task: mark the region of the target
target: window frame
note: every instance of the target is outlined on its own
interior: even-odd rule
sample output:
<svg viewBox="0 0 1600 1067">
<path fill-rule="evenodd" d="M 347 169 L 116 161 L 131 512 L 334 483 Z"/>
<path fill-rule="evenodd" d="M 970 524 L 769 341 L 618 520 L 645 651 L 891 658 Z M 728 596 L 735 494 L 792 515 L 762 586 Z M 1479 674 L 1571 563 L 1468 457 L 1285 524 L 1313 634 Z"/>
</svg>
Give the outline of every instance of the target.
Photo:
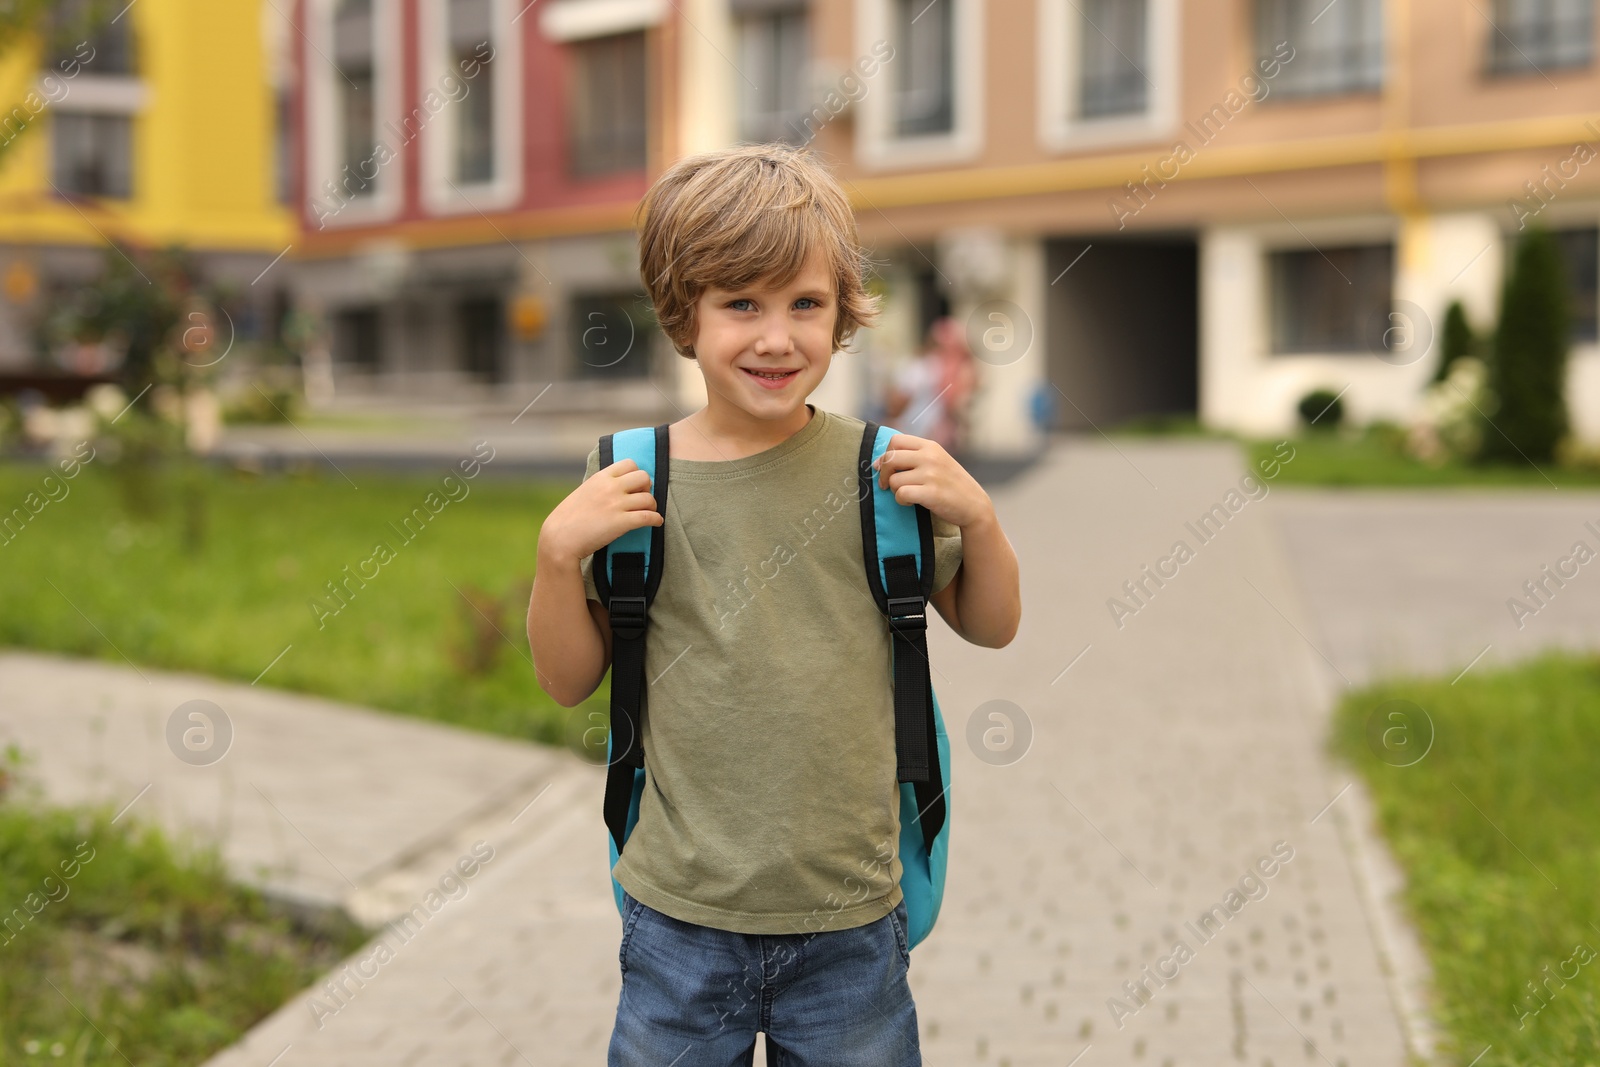
<svg viewBox="0 0 1600 1067">
<path fill-rule="evenodd" d="M 810 6 L 802 1 L 760 10 L 733 10 L 731 22 L 736 51 L 741 61 L 745 59 L 746 37 L 752 22 L 771 22 L 786 18 L 798 18 L 802 28 L 803 42 L 798 71 L 799 95 L 787 112 L 783 110 L 763 112 L 760 116 L 761 122 L 777 126 L 783 142 L 798 145 L 806 143 L 811 137 L 805 133 L 805 120 L 811 113 L 812 106 L 814 23 Z M 747 110 L 750 86 L 736 74 L 732 82 L 735 93 L 734 121 L 737 139 L 742 143 L 762 143 L 773 138 L 750 136 L 754 131 L 746 126 L 751 113 Z M 790 121 L 786 124 L 779 122 L 787 115 Z"/>
<path fill-rule="evenodd" d="M 1381 94 L 1391 74 L 1389 61 L 1391 45 L 1386 17 L 1386 0 L 1351 0 L 1376 5 L 1377 40 L 1375 45 L 1378 58 L 1376 76 L 1370 83 L 1363 81 L 1347 81 L 1330 88 L 1298 88 L 1291 78 L 1275 78 L 1272 93 L 1267 99 L 1287 103 L 1318 101 L 1358 95 Z M 1263 6 L 1276 0 L 1254 0 L 1250 16 L 1250 43 L 1253 64 L 1271 57 L 1277 42 L 1265 42 Z M 1296 60 L 1315 53 L 1307 44 L 1295 44 Z M 1284 3 L 1300 3 L 1325 10 L 1321 0 L 1280 0 Z M 1303 64 L 1297 68 L 1291 66 L 1286 68 L 1297 72 L 1306 68 Z"/>
<path fill-rule="evenodd" d="M 1150 83 L 1143 113 L 1085 118 L 1077 116 L 1082 10 L 1071 0 L 1038 0 L 1038 139 L 1047 150 L 1058 151 L 1148 140 L 1171 132 L 1177 126 L 1181 81 L 1181 8 L 1176 0 L 1146 0 L 1146 73 Z"/>
<path fill-rule="evenodd" d="M 1319 259 L 1331 250 L 1388 248 L 1389 270 L 1386 286 L 1389 308 L 1393 311 L 1399 290 L 1400 235 L 1393 233 L 1366 233 L 1358 231 L 1332 241 L 1324 241 L 1306 248 L 1306 241 L 1263 242 L 1260 247 L 1263 296 L 1265 354 L 1272 360 L 1313 357 L 1350 358 L 1374 354 L 1378 350 L 1358 339 L 1348 346 L 1337 347 L 1309 345 L 1279 347 L 1279 277 L 1274 262 L 1279 255 L 1298 254 Z"/>
<path fill-rule="evenodd" d="M 96 194 L 61 191 L 65 194 L 126 202 L 137 201 L 140 192 L 138 147 L 141 136 L 141 115 L 150 100 L 150 91 L 142 73 L 145 67 L 141 53 L 144 37 L 129 13 L 116 31 L 125 43 L 130 70 L 103 74 L 95 69 L 95 60 L 76 60 L 76 46 L 71 54 L 59 55 L 41 54 L 33 91 L 50 101 L 60 89 L 64 63 L 79 62 L 78 73 L 71 79 L 69 91 L 50 105 L 46 125 L 49 143 L 45 168 L 52 184 L 59 186 L 56 167 L 59 135 L 55 119 L 67 115 L 87 118 L 91 121 L 104 118 L 121 119 L 127 123 L 127 192 Z M 57 84 L 53 87 L 46 85 L 45 78 L 54 78 Z M 106 26 L 98 36 L 102 44 Z M 89 38 L 92 47 L 97 38 Z"/>
<path fill-rule="evenodd" d="M 874 89 L 862 96 L 855 137 L 856 157 L 865 170 L 885 170 L 968 161 L 981 154 L 984 138 L 983 109 L 985 81 L 986 0 L 937 0 L 952 5 L 953 126 L 950 132 L 901 136 L 894 133 L 891 92 Z M 893 23 L 892 0 L 861 0 L 857 5 L 856 54 L 869 55 L 875 44 L 886 41 L 896 48 L 896 60 L 899 47 Z M 889 60 L 884 75 L 892 74 L 894 60 Z"/>
<path fill-rule="evenodd" d="M 450 101 L 421 129 L 423 207 L 432 214 L 444 215 L 475 212 L 478 208 L 504 208 L 515 204 L 523 192 L 522 155 L 523 95 L 519 79 L 522 68 L 522 40 L 512 19 L 517 15 L 512 0 L 490 0 L 493 58 L 487 69 L 494 95 L 492 113 L 494 174 L 486 181 L 462 182 L 454 176 L 461 101 Z M 422 0 L 419 69 L 423 86 L 436 87 L 448 72 L 461 77 L 453 58 L 448 31 L 449 0 Z M 471 94 L 485 74 L 481 71 L 477 79 L 467 83 Z"/>
<path fill-rule="evenodd" d="M 81 106 L 75 109 L 63 109 L 50 120 L 50 151 L 47 165 L 53 190 L 66 197 L 88 197 L 100 200 L 131 202 L 136 198 L 139 188 L 136 169 L 138 130 L 137 116 L 129 111 Z M 62 180 L 58 166 L 61 149 L 60 124 L 64 120 L 83 120 L 95 124 L 109 120 L 126 123 L 126 189 L 107 192 L 88 192 L 69 187 Z M 92 129 L 88 142 L 95 146 L 104 145 L 105 137 Z"/>
<path fill-rule="evenodd" d="M 308 0 L 305 63 L 305 96 L 306 144 L 304 200 L 300 206 L 309 227 L 318 229 L 314 203 L 337 207 L 333 197 L 322 187 L 325 181 L 339 182 L 343 170 L 338 90 L 344 79 L 327 58 L 334 54 L 334 14 L 339 0 Z M 398 157 L 377 169 L 371 196 L 350 198 L 324 221 L 327 228 L 358 226 L 392 219 L 403 207 L 403 148 L 395 140 L 390 124 L 400 120 L 403 44 L 397 5 L 377 0 L 372 4 L 374 32 L 374 108 L 375 144 L 386 144 Z"/>
<path fill-rule="evenodd" d="M 1501 17 L 1505 5 L 1514 0 L 1489 0 L 1489 25 L 1484 44 L 1481 69 L 1484 76 L 1491 79 L 1512 78 L 1541 75 L 1547 70 L 1581 70 L 1593 67 L 1596 59 L 1595 36 L 1596 13 L 1593 0 L 1588 0 L 1588 33 L 1585 39 L 1586 51 L 1582 60 L 1559 60 L 1542 56 L 1537 63 L 1535 57 L 1528 57 L 1528 65 L 1509 65 L 1501 52 L 1505 43 L 1514 39 L 1502 26 Z M 1522 42 L 1512 44 L 1511 57 L 1521 56 Z"/>
<path fill-rule="evenodd" d="M 652 136 L 651 123 L 651 43 L 649 30 L 641 28 L 574 40 L 567 43 L 568 52 L 564 94 L 564 132 L 565 174 L 568 180 L 574 182 L 609 181 L 619 176 L 643 173 L 649 166 Z M 642 141 L 638 165 L 596 170 L 583 169 L 579 166 L 577 108 L 577 96 L 581 89 L 580 65 L 583 61 L 576 50 L 595 47 L 599 42 L 619 43 L 624 37 L 638 37 L 642 60 L 641 73 L 643 80 L 643 111 L 641 125 Z"/>
</svg>

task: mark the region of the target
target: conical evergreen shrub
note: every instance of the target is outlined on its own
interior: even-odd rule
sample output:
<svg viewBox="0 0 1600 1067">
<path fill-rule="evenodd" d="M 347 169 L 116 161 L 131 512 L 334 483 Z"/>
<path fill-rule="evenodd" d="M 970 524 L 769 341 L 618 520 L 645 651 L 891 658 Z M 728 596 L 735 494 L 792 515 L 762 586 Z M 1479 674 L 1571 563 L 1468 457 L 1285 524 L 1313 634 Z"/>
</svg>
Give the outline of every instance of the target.
<svg viewBox="0 0 1600 1067">
<path fill-rule="evenodd" d="M 1540 226 L 1527 231 L 1516 247 L 1514 262 L 1503 289 L 1500 319 L 1495 333 L 1487 382 L 1496 402 L 1483 436 L 1483 454 L 1486 459 L 1519 463 L 1548 461 L 1568 428 L 1564 389 L 1569 333 L 1565 272 L 1558 246 L 1549 233 Z"/>
<path fill-rule="evenodd" d="M 1477 340 L 1467 319 L 1461 300 L 1453 300 L 1447 309 L 1440 337 L 1441 357 L 1433 380 L 1439 383 L 1446 380 L 1455 361 L 1461 357 L 1476 355 Z"/>
</svg>

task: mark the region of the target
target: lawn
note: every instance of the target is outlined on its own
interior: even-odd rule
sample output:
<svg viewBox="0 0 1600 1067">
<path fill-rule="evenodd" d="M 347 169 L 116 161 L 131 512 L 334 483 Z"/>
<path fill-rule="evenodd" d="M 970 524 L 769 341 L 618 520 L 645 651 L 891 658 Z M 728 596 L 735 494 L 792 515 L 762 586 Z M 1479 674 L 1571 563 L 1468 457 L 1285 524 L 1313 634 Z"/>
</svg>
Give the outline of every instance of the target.
<svg viewBox="0 0 1600 1067">
<path fill-rule="evenodd" d="M 1473 464 L 1452 460 L 1433 466 L 1404 453 L 1392 431 L 1381 427 L 1355 433 L 1298 433 L 1289 437 L 1296 453 L 1294 461 L 1282 466 L 1279 482 L 1327 486 L 1416 487 L 1437 486 L 1496 486 L 1542 488 L 1577 486 L 1600 486 L 1600 467 L 1566 467 L 1553 463 L 1525 466 Z M 1251 463 L 1271 456 L 1277 439 L 1248 441 Z"/>
<path fill-rule="evenodd" d="M 1340 755 L 1356 764 L 1376 797 L 1382 829 L 1407 876 L 1406 903 L 1433 963 L 1437 998 L 1434 1014 L 1454 1041 L 1450 1062 L 1490 1067 L 1600 1064 L 1600 823 L 1600 775 L 1595 774 L 1594 753 L 1600 750 L 1600 657 L 1551 654 L 1499 672 L 1476 669 L 1454 685 L 1442 680 L 1397 680 L 1351 696 L 1338 709 L 1333 744 Z M 1435 733 L 1431 748 L 1417 762 L 1426 730 L 1391 734 L 1387 760 L 1383 735 L 1389 707 L 1373 722 L 1375 709 L 1388 700 L 1407 700 L 1426 712 Z"/>
<path fill-rule="evenodd" d="M 41 809 L 0 791 L 0 1063 L 173 1067 L 201 1063 L 361 945 L 369 934 L 335 914 L 307 927 L 273 911 L 257 892 L 231 884 L 217 853 L 179 851 L 155 829 L 128 820 L 113 824 L 110 809 Z"/>
<path fill-rule="evenodd" d="M 604 710 L 604 687 L 587 705 L 570 711 L 555 704 L 536 685 L 524 629 L 538 533 L 543 518 L 571 487 L 480 473 L 470 481 L 444 463 L 436 473 L 397 474 L 346 468 L 348 476 L 312 470 L 254 478 L 217 467 L 203 468 L 197 506 L 186 505 L 169 475 L 162 508 L 147 519 L 130 517 L 109 466 L 91 462 L 7 542 L 0 535 L 0 644 L 183 670 L 325 696 L 514 737 L 562 743 L 587 710 Z M 0 464 L 0 515 L 21 504 L 51 470 L 40 465 Z M 403 525 L 416 508 L 423 517 Z"/>
<path fill-rule="evenodd" d="M 1113 436 L 1234 440 L 1247 451 L 1252 469 L 1259 469 L 1259 461 L 1272 458 L 1280 442 L 1287 439 L 1296 450 L 1293 462 L 1281 465 L 1277 482 L 1336 487 L 1413 487 L 1492 486 L 1540 488 L 1600 486 L 1600 465 L 1564 465 L 1552 462 L 1535 465 L 1475 464 L 1453 458 L 1433 465 L 1408 454 L 1403 445 L 1404 431 L 1393 424 L 1376 423 L 1365 427 L 1342 427 L 1335 431 L 1309 432 L 1302 427 L 1282 437 L 1250 438 L 1203 426 L 1193 415 L 1160 415 L 1127 420 L 1109 430 Z"/>
</svg>

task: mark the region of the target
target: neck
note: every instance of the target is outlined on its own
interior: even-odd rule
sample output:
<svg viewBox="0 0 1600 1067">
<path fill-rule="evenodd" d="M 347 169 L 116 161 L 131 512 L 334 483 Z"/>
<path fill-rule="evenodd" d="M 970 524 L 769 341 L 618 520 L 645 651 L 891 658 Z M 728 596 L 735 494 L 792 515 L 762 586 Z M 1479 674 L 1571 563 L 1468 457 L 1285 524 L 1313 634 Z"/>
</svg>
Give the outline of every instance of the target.
<svg viewBox="0 0 1600 1067">
<path fill-rule="evenodd" d="M 718 411 L 715 404 L 709 404 L 693 417 L 704 436 L 731 454 L 729 458 L 738 458 L 754 454 L 776 446 L 804 428 L 814 416 L 809 403 L 803 403 L 794 413 L 779 420 L 756 419 L 736 408 L 730 411 Z"/>
</svg>

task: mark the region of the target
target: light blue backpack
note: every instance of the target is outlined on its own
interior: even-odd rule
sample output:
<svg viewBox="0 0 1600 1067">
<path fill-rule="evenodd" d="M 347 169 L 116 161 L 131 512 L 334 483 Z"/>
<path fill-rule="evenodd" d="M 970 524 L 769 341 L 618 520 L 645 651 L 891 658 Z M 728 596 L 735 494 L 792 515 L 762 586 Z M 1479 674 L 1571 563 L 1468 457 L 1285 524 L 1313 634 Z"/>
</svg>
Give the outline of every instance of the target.
<svg viewBox="0 0 1600 1067">
<path fill-rule="evenodd" d="M 857 469 L 863 546 L 869 586 L 891 632 L 900 823 L 901 888 L 907 909 L 909 946 L 914 947 L 928 935 L 938 917 L 944 888 L 948 845 L 950 786 L 949 742 L 931 682 L 926 639 L 928 600 L 932 593 L 934 558 L 931 514 L 922 505 L 901 505 L 890 490 L 881 489 L 872 466 L 898 430 L 866 423 Z M 650 604 L 658 590 L 665 560 L 663 525 L 632 529 L 594 554 L 593 577 L 602 602 L 608 604 L 613 640 L 608 770 L 603 812 L 609 835 L 610 865 L 613 869 L 637 821 L 647 773 L 642 745 L 638 743 L 646 689 L 644 664 Z M 670 474 L 667 425 L 629 429 L 600 438 L 599 469 L 628 457 L 649 474 L 658 512 L 665 517 Z M 623 913 L 623 888 L 612 878 L 618 913 Z"/>
</svg>

